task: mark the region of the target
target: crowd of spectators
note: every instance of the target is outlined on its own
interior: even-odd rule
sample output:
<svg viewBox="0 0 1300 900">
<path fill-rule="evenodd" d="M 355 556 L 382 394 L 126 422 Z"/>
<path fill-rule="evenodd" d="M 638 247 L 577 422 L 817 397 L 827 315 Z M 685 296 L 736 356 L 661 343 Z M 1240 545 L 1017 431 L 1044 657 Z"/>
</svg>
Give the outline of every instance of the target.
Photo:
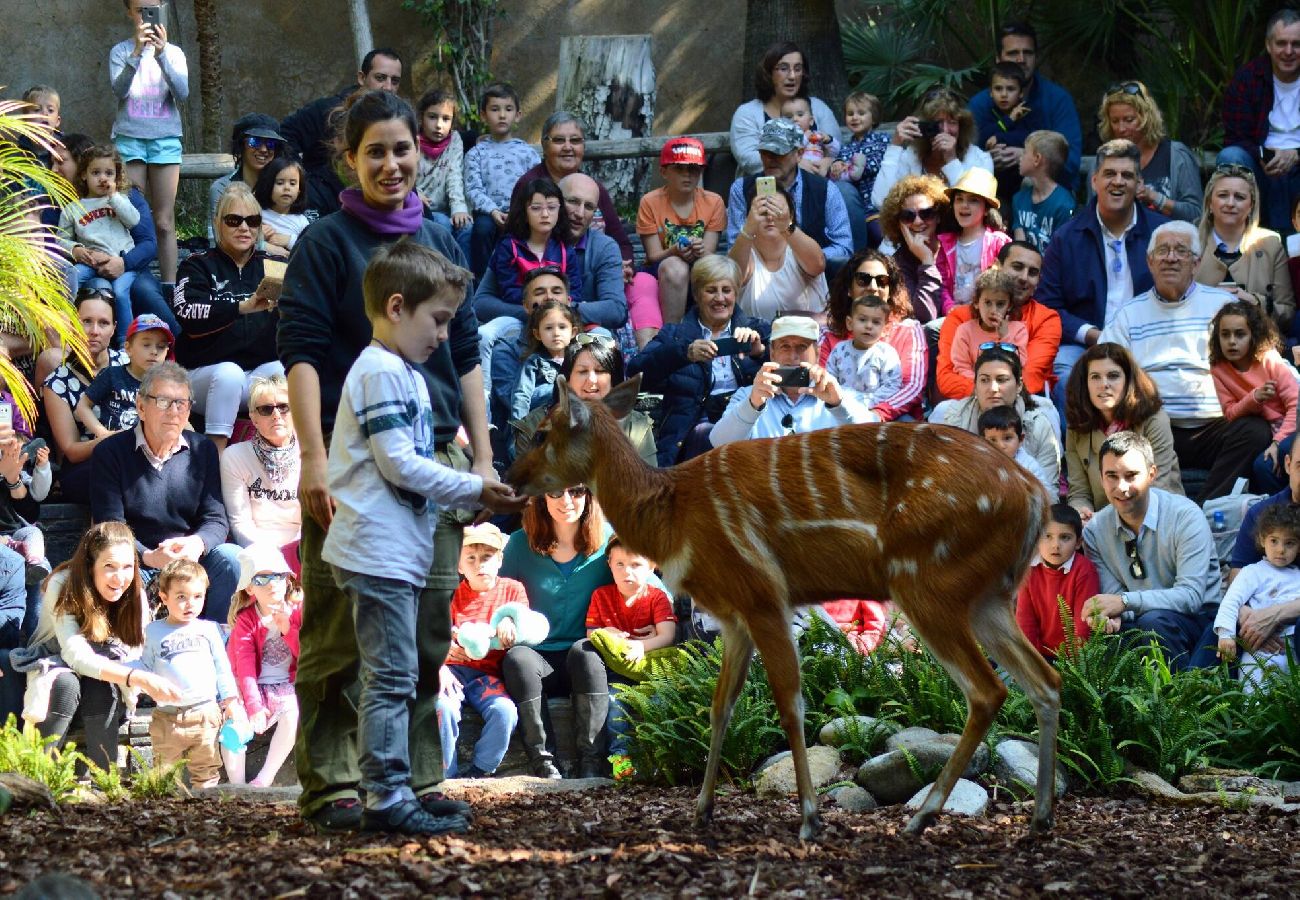
<svg viewBox="0 0 1300 900">
<path fill-rule="evenodd" d="M 59 138 L 48 163 L 76 184 L 78 201 L 40 215 L 57 229 L 88 357 L 51 349 L 35 360 L 17 338 L 4 346 L 40 388 L 40 420 L 0 422 L 0 463 L 11 514 L 0 508 L 0 634 L 37 691 L 25 714 L 60 739 L 79 713 L 95 759 L 108 759 L 132 687 L 183 714 L 187 687 L 131 667 L 146 643 L 147 584 L 180 623 L 168 585 L 203 583 L 202 617 L 237 627 L 244 647 L 272 647 L 277 681 L 262 682 L 245 657 L 238 690 L 263 731 L 282 713 L 296 723 L 303 812 L 324 828 L 348 826 L 357 797 L 356 710 L 338 702 L 360 665 L 351 606 L 321 556 L 334 509 L 325 465 L 346 375 L 372 337 L 361 298 L 368 260 L 400 239 L 429 247 L 475 276 L 441 343 L 419 368 L 430 398 L 429 444 L 441 464 L 489 478 L 534 445 L 560 377 L 581 400 L 599 401 L 631 375 L 662 403 L 622 418 L 622 429 L 647 465 L 675 466 L 726 442 L 788 435 L 842 424 L 929 420 L 984 437 L 1037 475 L 1057 506 L 1020 600 L 1022 624 L 1046 654 L 1058 653 L 1063 631 L 1051 597 L 1064 596 L 1080 630 L 1152 630 L 1178 666 L 1214 664 L 1239 639 L 1248 665 L 1277 664 L 1300 610 L 1233 595 L 1236 620 L 1217 619 L 1220 560 L 1202 509 L 1245 477 L 1274 504 L 1297 504 L 1300 467 L 1293 455 L 1297 394 L 1293 227 L 1300 188 L 1300 14 L 1285 9 L 1267 23 L 1263 55 L 1237 73 L 1223 101 L 1227 145 L 1203 188 L 1200 158 L 1166 132 L 1161 111 L 1141 80 L 1112 84 L 1096 107 L 1100 145 L 1085 179 L 1076 99 L 1043 75 L 1031 26 L 1004 28 L 988 88 L 969 100 L 938 86 L 888 133 L 877 97 L 854 92 L 838 112 L 812 94 L 814 60 L 788 41 L 772 46 L 757 65 L 754 98 L 737 108 L 729 132 L 737 177 L 723 196 L 701 186 L 710 160 L 697 138 L 669 137 L 659 159 L 663 185 L 639 198 L 634 243 L 606 187 L 584 170 L 585 123 L 561 110 L 545 119 L 539 152 L 518 136 L 520 93 L 504 82 L 483 89 L 476 135 L 451 96 L 435 87 L 409 106 L 400 54 L 376 48 L 346 90 L 309 102 L 282 121 L 248 112 L 231 129 L 234 170 L 210 186 L 208 247 L 177 259 L 173 208 L 181 156 L 179 103 L 189 92 L 185 57 L 150 13 L 156 0 L 125 0 L 133 36 L 112 48 L 109 73 L 120 105 L 109 144 L 61 128 L 57 90 L 35 85 L 25 96 Z M 616 626 L 589 611 L 592 594 L 615 583 L 610 560 L 631 567 L 584 485 L 531 500 L 512 536 L 462 538 L 466 514 L 441 509 L 419 608 L 411 718 L 411 785 L 429 813 L 463 815 L 440 794 L 439 708 L 456 717 L 469 691 L 507 732 L 517 718 L 533 773 L 558 777 L 545 700 L 574 698 L 578 775 L 603 774 L 612 676 L 591 633 Z M 493 553 L 510 597 L 546 615 L 549 637 L 505 649 L 486 669 L 456 650 L 446 670 L 451 629 L 497 607 Z M 44 591 L 38 503 L 52 487 L 59 498 L 89 505 L 94 528 Z M 898 623 L 885 597 L 828 603 L 827 611 L 866 651 Z M 1247 515 L 1229 576 L 1259 562 L 1268 536 L 1293 526 L 1270 517 L 1257 538 Z M 283 589 L 266 603 L 256 589 L 299 576 L 310 614 L 292 619 Z M 518 716 L 487 703 L 476 671 L 500 680 Z M 659 612 L 631 633 L 643 653 L 669 632 Z M 22 708 L 8 658 L 0 714 Z M 484 776 L 501 761 L 495 744 L 466 768 Z M 296 684 L 293 710 L 260 686 Z"/>
</svg>

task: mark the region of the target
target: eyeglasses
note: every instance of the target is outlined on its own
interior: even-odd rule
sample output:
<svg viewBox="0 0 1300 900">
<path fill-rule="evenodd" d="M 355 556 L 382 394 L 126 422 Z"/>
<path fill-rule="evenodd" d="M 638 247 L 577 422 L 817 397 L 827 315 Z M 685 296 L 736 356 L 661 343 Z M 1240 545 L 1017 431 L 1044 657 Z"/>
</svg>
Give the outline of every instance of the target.
<svg viewBox="0 0 1300 900">
<path fill-rule="evenodd" d="M 1129 571 L 1133 578 L 1141 580 L 1145 580 L 1145 571 L 1143 563 L 1138 553 L 1138 544 L 1137 539 L 1130 539 L 1125 542 L 1125 551 L 1127 556 L 1130 561 L 1129 566 Z"/>
<path fill-rule="evenodd" d="M 1218 176 L 1233 177 L 1248 179 L 1253 183 L 1254 181 L 1254 172 L 1250 167 L 1239 164 L 1231 163 L 1227 163 L 1216 166 L 1213 174 Z"/>
<path fill-rule="evenodd" d="M 614 347 L 614 341 L 610 338 L 602 334 L 590 332 L 584 332 L 577 335 L 574 339 L 574 343 L 581 347 L 595 345 L 603 348 Z"/>
<path fill-rule="evenodd" d="M 567 487 L 559 491 L 550 492 L 546 492 L 546 496 L 551 499 L 558 500 L 567 495 L 574 499 L 579 499 L 587 497 L 589 493 L 588 487 L 584 485 L 575 485 L 577 486 Z"/>
<path fill-rule="evenodd" d="M 560 208 L 559 202 L 541 204 L 536 203 L 530 204 L 527 208 L 529 212 L 538 213 L 545 211 L 553 214 L 558 212 Z"/>
<path fill-rule="evenodd" d="M 794 419 L 792 415 L 788 413 L 782 417 L 780 424 L 782 428 L 787 429 L 792 435 L 794 432 Z"/>
<path fill-rule="evenodd" d="M 178 411 L 184 413 L 192 406 L 192 400 L 188 398 L 171 398 L 148 394 L 141 393 L 140 396 L 151 402 L 160 411 L 166 412 L 174 408 Z"/>
<path fill-rule="evenodd" d="M 1122 94 L 1132 96 L 1145 96 L 1146 92 L 1144 87 L 1141 83 L 1133 81 L 1126 81 L 1113 84 L 1108 87 L 1106 91 L 1106 95 Z"/>
<path fill-rule="evenodd" d="M 283 416 L 289 416 L 290 408 L 288 403 L 276 403 L 274 404 L 264 404 L 254 407 L 254 411 L 261 416 L 270 418 L 273 414 L 278 413 Z"/>
<path fill-rule="evenodd" d="M 782 63 L 774 66 L 774 71 L 784 75 L 793 74 L 803 74 L 806 68 L 801 64 L 794 64 Z"/>
<path fill-rule="evenodd" d="M 553 136 L 546 139 L 549 143 L 555 146 L 573 145 L 575 146 L 585 144 L 585 138 L 581 136 Z"/>
<path fill-rule="evenodd" d="M 1122 273 L 1124 268 L 1125 260 L 1123 249 L 1123 242 L 1118 239 L 1107 239 L 1106 243 L 1115 254 L 1111 264 L 1112 272 L 1117 275 Z"/>
<path fill-rule="evenodd" d="M 932 206 L 919 210 L 903 209 L 898 213 L 899 221 L 903 224 L 910 224 L 919 219 L 923 222 L 931 222 L 937 220 L 939 212 L 937 207 Z"/>
<path fill-rule="evenodd" d="M 1019 349 L 1017 345 L 1013 343 L 997 341 L 999 342 L 987 342 L 980 344 L 978 348 L 979 352 L 995 350 L 1000 350 L 1012 354 L 1019 355 Z"/>
<path fill-rule="evenodd" d="M 287 578 L 286 573 L 260 573 L 251 577 L 250 582 L 253 586 L 261 587 Z"/>
<path fill-rule="evenodd" d="M 282 146 L 283 142 L 279 140 L 255 136 L 247 136 L 244 141 L 246 147 L 253 150 L 262 149 L 274 152 Z"/>
<path fill-rule="evenodd" d="M 245 216 L 241 216 L 233 214 L 227 214 L 222 217 L 222 222 L 227 228 L 235 229 L 244 224 L 255 230 L 261 227 L 263 220 L 261 214 L 256 214 Z"/>
<path fill-rule="evenodd" d="M 863 272 L 856 272 L 852 275 L 855 286 L 865 288 L 874 285 L 883 288 L 888 288 L 891 284 L 891 277 L 887 274 L 875 274 Z"/>
<path fill-rule="evenodd" d="M 85 300 L 96 299 L 112 304 L 114 297 L 111 291 L 100 288 L 92 288 L 83 287 L 78 290 L 76 298 L 78 303 Z"/>
<path fill-rule="evenodd" d="M 1182 261 L 1189 259 L 1194 255 L 1191 247 L 1181 246 L 1171 246 L 1163 245 L 1157 247 L 1152 251 L 1151 256 L 1156 259 L 1171 259 Z"/>
</svg>

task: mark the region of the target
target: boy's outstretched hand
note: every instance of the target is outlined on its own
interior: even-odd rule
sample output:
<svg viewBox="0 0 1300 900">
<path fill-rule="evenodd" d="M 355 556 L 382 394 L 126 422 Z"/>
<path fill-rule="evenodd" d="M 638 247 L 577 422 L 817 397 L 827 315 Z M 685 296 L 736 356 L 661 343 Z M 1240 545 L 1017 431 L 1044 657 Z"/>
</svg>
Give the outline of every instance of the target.
<svg viewBox="0 0 1300 900">
<path fill-rule="evenodd" d="M 484 478 L 479 501 L 484 508 L 496 513 L 507 513 L 521 511 L 527 501 L 526 497 L 515 494 L 513 488 L 493 478 Z"/>
</svg>

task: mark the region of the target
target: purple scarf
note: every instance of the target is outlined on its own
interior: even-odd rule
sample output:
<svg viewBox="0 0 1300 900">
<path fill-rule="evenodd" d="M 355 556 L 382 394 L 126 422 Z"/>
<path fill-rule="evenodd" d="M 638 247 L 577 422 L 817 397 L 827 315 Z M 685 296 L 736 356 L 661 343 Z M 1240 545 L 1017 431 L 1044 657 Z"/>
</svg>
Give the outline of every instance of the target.
<svg viewBox="0 0 1300 900">
<path fill-rule="evenodd" d="M 340 193 L 339 198 L 343 210 L 357 218 L 372 231 L 382 235 L 413 234 L 420 229 L 423 218 L 423 206 L 416 191 L 409 192 L 401 209 L 394 211 L 376 209 L 365 202 L 361 190 L 356 188 L 348 188 Z"/>
<path fill-rule="evenodd" d="M 451 141 L 453 132 L 441 141 L 435 143 L 426 138 L 422 133 L 419 137 L 419 146 L 424 156 L 431 162 L 435 162 L 447 149 Z"/>
</svg>

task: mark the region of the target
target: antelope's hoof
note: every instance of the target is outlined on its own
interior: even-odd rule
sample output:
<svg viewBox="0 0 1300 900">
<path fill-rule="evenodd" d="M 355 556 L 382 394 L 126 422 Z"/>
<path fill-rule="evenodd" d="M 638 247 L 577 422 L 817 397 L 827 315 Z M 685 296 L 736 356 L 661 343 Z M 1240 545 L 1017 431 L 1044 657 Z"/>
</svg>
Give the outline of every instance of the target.
<svg viewBox="0 0 1300 900">
<path fill-rule="evenodd" d="M 812 842 L 816 840 L 823 827 L 822 822 L 819 816 L 815 815 L 803 818 L 798 838 L 802 841 Z"/>
<path fill-rule="evenodd" d="M 932 813 L 919 812 L 914 815 L 905 828 L 906 833 L 912 835 L 921 835 L 933 822 L 936 816 Z"/>
<path fill-rule="evenodd" d="M 707 809 L 698 809 L 693 821 L 693 826 L 696 830 L 705 831 L 711 829 L 713 814 L 712 808 Z"/>
<path fill-rule="evenodd" d="M 1034 816 L 1031 821 L 1030 832 L 1032 836 L 1044 836 L 1050 832 L 1054 826 L 1054 817 L 1050 814 L 1044 817 Z"/>
</svg>

